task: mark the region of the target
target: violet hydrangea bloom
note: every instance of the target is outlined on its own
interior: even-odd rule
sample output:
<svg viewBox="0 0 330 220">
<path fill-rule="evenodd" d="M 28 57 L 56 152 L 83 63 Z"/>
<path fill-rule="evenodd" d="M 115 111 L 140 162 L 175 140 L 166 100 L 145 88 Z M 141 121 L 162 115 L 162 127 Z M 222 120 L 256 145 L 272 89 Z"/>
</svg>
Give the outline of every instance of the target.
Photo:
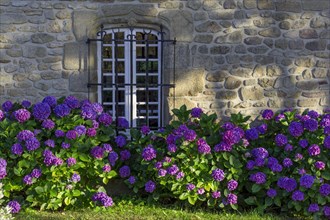
<svg viewBox="0 0 330 220">
<path fill-rule="evenodd" d="M 149 126 L 144 125 L 144 126 L 141 127 L 141 132 L 143 135 L 147 135 L 150 131 L 150 130 Z"/>
<path fill-rule="evenodd" d="M 265 174 L 262 172 L 256 172 L 258 173 L 251 174 L 249 180 L 250 180 L 256 183 L 257 184 L 264 184 L 266 182 L 267 178 L 266 174 Z"/>
<path fill-rule="evenodd" d="M 55 127 L 55 123 L 51 120 L 49 119 L 47 119 L 42 122 L 42 127 L 49 130 L 53 129 Z"/>
<path fill-rule="evenodd" d="M 95 147 L 91 149 L 91 154 L 94 158 L 98 159 L 102 159 L 104 155 L 104 150 L 103 148 L 99 146 L 95 146 Z"/>
<path fill-rule="evenodd" d="M 97 202 L 99 202 L 102 206 L 106 207 L 110 207 L 114 205 L 112 198 L 108 196 L 107 195 L 106 193 L 102 192 L 99 192 L 95 193 L 92 197 L 92 201 Z"/>
<path fill-rule="evenodd" d="M 260 148 L 254 148 L 251 153 L 252 153 L 252 155 L 256 158 L 260 158 L 264 159 L 268 157 L 269 155 L 268 151 L 264 148 L 262 147 L 258 147 Z"/>
<path fill-rule="evenodd" d="M 221 151 L 226 152 L 230 152 L 232 149 L 232 145 L 228 145 L 228 144 L 224 142 L 220 142 L 222 143 L 215 145 L 214 150 L 215 152 L 219 152 Z"/>
<path fill-rule="evenodd" d="M 177 173 L 176 178 L 178 180 L 182 179 L 185 175 L 182 171 L 181 171 Z"/>
<path fill-rule="evenodd" d="M 323 212 L 326 217 L 330 217 L 330 206 L 324 206 Z"/>
<path fill-rule="evenodd" d="M 277 191 L 274 189 L 270 188 L 267 192 L 267 196 L 271 198 L 273 198 L 277 195 Z"/>
<path fill-rule="evenodd" d="M 308 140 L 304 139 L 302 139 L 297 143 L 303 148 L 305 148 L 309 145 Z"/>
<path fill-rule="evenodd" d="M 112 118 L 109 114 L 105 113 L 103 113 L 98 117 L 98 121 L 102 124 L 107 127 L 112 123 Z"/>
<path fill-rule="evenodd" d="M 106 144 L 106 143 L 102 145 L 104 150 L 104 151 L 108 153 L 112 151 L 112 148 L 110 144 Z"/>
<path fill-rule="evenodd" d="M 61 105 L 57 105 L 54 109 L 54 112 L 56 116 L 62 118 L 69 115 L 71 111 L 70 107 L 68 105 L 64 104 L 59 104 Z"/>
<path fill-rule="evenodd" d="M 233 194 L 234 193 L 229 193 L 227 196 L 227 203 L 233 205 L 233 204 L 237 204 L 237 195 Z"/>
<path fill-rule="evenodd" d="M 56 106 L 57 102 L 56 98 L 53 96 L 49 96 L 45 97 L 42 101 L 42 102 L 47 104 L 51 107 L 54 108 Z"/>
<path fill-rule="evenodd" d="M 272 119 L 273 115 L 274 117 L 274 112 L 272 110 L 268 109 L 267 109 L 262 112 L 262 116 L 265 120 L 269 120 Z"/>
<path fill-rule="evenodd" d="M 303 175 L 300 179 L 300 185 L 306 188 L 311 188 L 314 182 L 314 177 L 310 175 L 306 174 L 307 175 Z"/>
<path fill-rule="evenodd" d="M 0 111 L 0 121 L 4 120 L 5 116 L 4 112 L 1 110 Z"/>
<path fill-rule="evenodd" d="M 81 108 L 81 115 L 83 119 L 88 119 L 95 120 L 97 117 L 97 112 L 95 111 L 94 110 L 91 104 L 83 104 L 83 106 Z"/>
<path fill-rule="evenodd" d="M 105 164 L 102 168 L 103 172 L 106 172 L 107 173 L 111 171 L 111 166 L 109 164 Z"/>
<path fill-rule="evenodd" d="M 303 124 L 305 129 L 311 132 L 313 132 L 317 130 L 318 128 L 318 124 L 317 120 L 313 119 L 310 119 L 306 120 Z"/>
<path fill-rule="evenodd" d="M 31 175 L 27 175 L 23 177 L 23 180 L 24 184 L 28 185 L 32 185 L 33 181 L 33 179 Z"/>
<path fill-rule="evenodd" d="M 68 166 L 68 167 L 72 166 L 76 164 L 76 159 L 72 157 L 69 157 L 66 161 L 66 162 Z"/>
<path fill-rule="evenodd" d="M 320 147 L 318 146 L 319 145 L 313 144 L 308 148 L 308 152 L 310 156 L 315 156 L 320 154 L 321 152 Z"/>
<path fill-rule="evenodd" d="M 212 193 L 212 198 L 216 199 L 221 197 L 221 192 L 219 191 L 215 191 L 213 192 Z"/>
<path fill-rule="evenodd" d="M 120 158 L 123 162 L 124 161 L 128 160 L 131 156 L 131 154 L 129 150 L 124 150 L 120 152 Z"/>
<path fill-rule="evenodd" d="M 145 185 L 145 191 L 151 193 L 156 189 L 156 185 L 153 181 L 149 180 Z"/>
<path fill-rule="evenodd" d="M 319 170 L 324 170 L 326 165 L 325 164 L 323 161 L 318 161 L 314 163 L 315 168 Z"/>
<path fill-rule="evenodd" d="M 115 140 L 115 141 L 118 146 L 118 147 L 122 147 L 126 145 L 126 138 L 124 136 L 120 135 L 116 137 Z"/>
<path fill-rule="evenodd" d="M 174 144 L 169 144 L 167 147 L 168 152 L 173 153 L 175 153 L 177 150 L 177 146 Z"/>
<path fill-rule="evenodd" d="M 232 179 L 233 180 L 229 180 L 227 184 L 227 187 L 229 191 L 231 191 L 235 190 L 238 186 L 238 182 L 237 181 Z"/>
<path fill-rule="evenodd" d="M 197 107 L 193 108 L 192 108 L 191 112 L 191 116 L 196 118 L 200 118 L 200 117 L 203 112 L 204 111 L 200 108 Z"/>
<path fill-rule="evenodd" d="M 277 146 L 283 146 L 287 144 L 288 142 L 288 140 L 286 136 L 282 134 L 277 134 L 275 138 L 275 142 Z"/>
<path fill-rule="evenodd" d="M 326 183 L 322 185 L 321 185 L 319 189 L 319 191 L 322 197 L 323 196 L 329 196 L 330 194 L 330 185 Z"/>
<path fill-rule="evenodd" d="M 34 105 L 32 115 L 33 113 L 34 118 L 41 121 L 47 119 L 50 115 L 51 113 L 51 109 L 49 105 L 45 103 L 38 103 Z"/>
<path fill-rule="evenodd" d="M 21 109 L 17 110 L 14 112 L 14 116 L 16 120 L 20 123 L 24 123 L 26 121 L 30 119 L 31 115 L 29 111 L 25 109 Z"/>
<path fill-rule="evenodd" d="M 134 176 L 130 176 L 128 180 L 128 181 L 132 186 L 136 181 L 136 180 Z"/>
<path fill-rule="evenodd" d="M 117 123 L 118 125 L 117 126 L 124 129 L 128 129 L 129 127 L 129 122 L 124 118 L 120 117 L 119 119 L 118 117 Z"/>
<path fill-rule="evenodd" d="M 14 214 L 19 212 L 21 208 L 20 204 L 15 200 L 11 200 L 13 201 L 8 202 L 7 206 L 11 208 L 11 213 L 12 213 Z"/>
<path fill-rule="evenodd" d="M 31 102 L 27 100 L 23 100 L 21 103 L 22 107 L 27 108 L 29 108 L 31 106 Z"/>
<path fill-rule="evenodd" d="M 86 134 L 87 129 L 86 128 L 84 125 L 79 125 L 77 126 L 73 129 L 77 132 L 78 136 L 79 137 Z"/>
<path fill-rule="evenodd" d="M 40 143 L 38 139 L 34 137 L 29 139 L 25 142 L 25 145 L 28 151 L 33 151 L 39 148 L 40 147 Z"/>
<path fill-rule="evenodd" d="M 312 110 L 307 113 L 308 117 L 309 115 L 310 117 L 315 119 L 319 117 L 319 113 L 313 110 Z"/>
<path fill-rule="evenodd" d="M 295 190 L 297 191 L 294 191 L 292 195 L 292 199 L 295 201 L 303 201 L 304 199 L 304 193 L 299 190 Z"/>
<path fill-rule="evenodd" d="M 78 136 L 78 135 L 77 131 L 73 130 L 70 130 L 66 132 L 66 138 L 70 139 L 68 140 L 73 140 L 77 138 Z"/>
<path fill-rule="evenodd" d="M 97 132 L 95 128 L 88 128 L 86 132 L 86 135 L 90 137 L 92 137 L 96 136 Z"/>
<path fill-rule="evenodd" d="M 245 131 L 245 137 L 249 140 L 254 140 L 258 139 L 259 135 L 259 133 L 257 129 L 256 128 L 252 128 Z"/>
<path fill-rule="evenodd" d="M 212 176 L 215 181 L 219 181 L 219 182 L 223 180 L 224 180 L 225 176 L 225 175 L 224 171 L 218 168 L 216 168 L 216 169 L 212 171 Z"/>
<path fill-rule="evenodd" d="M 308 212 L 313 213 L 318 212 L 319 211 L 319 207 L 317 203 L 313 203 L 309 205 Z"/>
<path fill-rule="evenodd" d="M 93 110 L 98 114 L 101 114 L 103 112 L 103 108 L 101 104 L 99 103 L 93 103 L 92 106 Z"/>
<path fill-rule="evenodd" d="M 67 96 L 64 101 L 64 105 L 65 104 L 71 108 L 72 109 L 76 109 L 80 107 L 80 103 L 78 99 L 76 97 L 72 96 Z"/>
<path fill-rule="evenodd" d="M 280 177 L 278 181 L 277 180 L 277 185 L 281 188 L 286 190 L 288 192 L 292 192 L 295 188 L 296 190 L 297 185 L 297 181 L 296 183 L 295 179 L 287 177 Z"/>
<path fill-rule="evenodd" d="M 195 189 L 195 185 L 191 183 L 190 183 L 186 185 L 186 189 L 189 191 L 193 191 L 191 190 Z"/>
<path fill-rule="evenodd" d="M 70 143 L 62 142 L 61 146 L 63 149 L 67 149 L 70 148 L 71 144 L 70 146 Z"/>
<path fill-rule="evenodd" d="M 23 151 L 23 146 L 21 144 L 17 143 L 15 143 L 11 148 L 11 150 L 12 154 L 19 155 L 19 156 L 22 155 Z"/>
<path fill-rule="evenodd" d="M 241 135 L 240 130 L 237 128 L 233 128 L 235 129 L 228 130 L 224 132 L 223 137 L 223 141 L 228 144 L 231 145 L 237 144 L 241 139 L 243 135 Z M 244 130 L 243 133 L 244 135 Z"/>
<path fill-rule="evenodd" d="M 163 169 L 159 169 L 158 171 L 158 175 L 159 177 L 163 177 L 167 174 L 167 170 Z"/>
<path fill-rule="evenodd" d="M 65 132 L 61 130 L 57 130 L 55 131 L 55 135 L 58 139 L 60 137 L 64 137 L 65 136 Z"/>
<path fill-rule="evenodd" d="M 173 164 L 175 165 L 173 165 L 167 168 L 167 173 L 171 175 L 175 175 L 178 171 L 179 173 L 179 167 L 178 169 L 177 165 Z"/>
<path fill-rule="evenodd" d="M 292 136 L 297 137 L 301 136 L 303 133 L 304 129 L 303 125 L 299 122 L 293 121 L 295 122 L 291 122 L 288 128 L 289 132 Z"/>
<path fill-rule="evenodd" d="M 283 162 L 283 166 L 288 168 L 289 166 L 290 168 L 293 164 L 292 160 L 289 158 L 284 158 Z"/>
<path fill-rule="evenodd" d="M 5 101 L 2 105 L 2 109 L 6 112 L 9 112 L 12 108 L 13 107 L 13 103 L 10 101 L 9 100 Z"/>
<path fill-rule="evenodd" d="M 118 159 L 118 155 L 115 151 L 111 151 L 108 156 L 109 164 L 110 162 L 111 166 L 114 166 L 116 162 Z"/>
<path fill-rule="evenodd" d="M 17 135 L 18 136 L 16 136 L 19 141 L 25 141 L 34 137 L 35 136 L 34 133 L 28 130 L 24 130 L 20 131 Z"/>
<path fill-rule="evenodd" d="M 193 130 L 188 129 L 188 131 L 187 129 L 184 133 L 184 138 L 185 140 L 190 142 L 195 140 L 197 136 L 196 132 Z"/>
<path fill-rule="evenodd" d="M 142 156 L 145 161 L 149 161 L 155 158 L 156 158 L 156 151 L 153 147 L 152 145 L 148 145 L 148 146 L 144 148 L 142 152 Z"/>
<path fill-rule="evenodd" d="M 260 134 L 265 134 L 268 128 L 267 124 L 263 124 L 259 126 L 258 125 L 257 129 Z"/>
<path fill-rule="evenodd" d="M 197 141 L 198 151 L 201 154 L 210 154 L 211 152 L 211 148 L 203 138 L 201 138 Z"/>
<path fill-rule="evenodd" d="M 205 189 L 203 188 L 199 188 L 197 191 L 198 194 L 201 195 L 205 193 Z"/>
<path fill-rule="evenodd" d="M 36 169 L 38 168 L 34 169 L 33 169 L 30 175 L 34 178 L 39 178 L 42 174 L 42 170 L 40 169 Z"/>
<path fill-rule="evenodd" d="M 292 151 L 293 150 L 293 146 L 290 144 L 286 144 L 284 148 L 285 151 Z"/>
<path fill-rule="evenodd" d="M 80 175 L 76 173 L 74 173 L 71 178 L 71 181 L 75 183 L 79 182 L 81 179 Z"/>
<path fill-rule="evenodd" d="M 325 137 L 325 138 L 323 142 L 324 147 L 328 149 L 330 149 L 330 136 L 329 136 Z"/>
</svg>

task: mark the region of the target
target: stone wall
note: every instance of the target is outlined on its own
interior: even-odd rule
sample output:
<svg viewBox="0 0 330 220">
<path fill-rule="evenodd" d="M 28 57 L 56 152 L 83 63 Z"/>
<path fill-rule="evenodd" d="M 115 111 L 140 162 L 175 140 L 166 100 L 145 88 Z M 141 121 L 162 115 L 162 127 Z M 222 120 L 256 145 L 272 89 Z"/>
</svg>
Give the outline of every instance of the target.
<svg viewBox="0 0 330 220">
<path fill-rule="evenodd" d="M 301 109 L 310 108 L 320 110 L 329 107 L 330 68 L 330 2 L 326 0 L 201 0 L 175 1 L 153 0 L 113 0 L 67 1 L 37 1 L 4 0 L 0 2 L 1 9 L 0 26 L 0 103 L 7 99 L 18 100 L 28 99 L 34 101 L 40 100 L 47 95 L 61 96 L 66 95 L 87 96 L 87 47 L 85 41 L 89 38 L 94 38 L 101 24 L 149 26 L 162 24 L 168 32 L 167 38 L 177 38 L 176 53 L 176 89 L 169 91 L 169 96 L 176 95 L 175 107 L 185 103 L 190 107 L 198 106 L 210 112 L 226 115 L 240 111 L 246 114 L 255 114 L 262 109 L 268 108 L 277 109 L 292 107 Z M 171 65 L 166 65 L 166 72 L 172 72 Z M 171 61 L 171 54 L 166 54 L 167 59 Z M 95 63 L 95 57 L 91 57 L 91 64 Z M 96 74 L 92 67 L 92 73 L 94 80 Z M 170 100 L 169 106 L 173 107 L 174 103 Z"/>
</svg>

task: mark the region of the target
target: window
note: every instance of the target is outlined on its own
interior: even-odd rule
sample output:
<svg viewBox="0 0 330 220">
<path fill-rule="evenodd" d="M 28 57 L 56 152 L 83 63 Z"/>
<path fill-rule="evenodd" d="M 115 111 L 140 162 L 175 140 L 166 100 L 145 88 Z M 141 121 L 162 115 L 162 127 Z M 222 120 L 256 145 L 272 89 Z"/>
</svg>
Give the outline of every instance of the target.
<svg viewBox="0 0 330 220">
<path fill-rule="evenodd" d="M 98 97 L 98 101 L 103 104 L 104 109 L 109 112 L 115 117 L 123 117 L 127 119 L 129 123 L 129 127 L 140 127 L 144 125 L 148 125 L 152 128 L 162 127 L 163 112 L 162 114 L 163 102 L 162 65 L 162 39 L 161 32 L 157 32 L 153 30 L 139 29 L 118 28 L 114 29 L 104 30 L 99 38 L 97 46 L 98 66 Z"/>
</svg>

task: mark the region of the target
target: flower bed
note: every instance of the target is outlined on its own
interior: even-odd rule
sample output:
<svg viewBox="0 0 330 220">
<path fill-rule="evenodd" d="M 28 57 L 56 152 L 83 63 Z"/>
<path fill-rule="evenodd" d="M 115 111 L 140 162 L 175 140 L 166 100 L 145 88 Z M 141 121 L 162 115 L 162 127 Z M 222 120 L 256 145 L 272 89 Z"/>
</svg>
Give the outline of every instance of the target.
<svg viewBox="0 0 330 220">
<path fill-rule="evenodd" d="M 320 114 L 314 111 L 307 111 L 300 115 L 291 109 L 275 114 L 270 110 L 263 110 L 261 123 L 257 126 L 248 123 L 249 118 L 238 114 L 232 115 L 230 122 L 219 122 L 216 114 L 206 115 L 198 107 L 188 111 L 185 106 L 172 110 L 176 118 L 164 129 L 153 133 L 146 125 L 139 130 L 130 130 L 131 141 L 123 134 L 116 136 L 114 131 L 116 123 L 121 131 L 127 127 L 127 121 L 120 119 L 115 123 L 109 114 L 104 112 L 101 105 L 87 101 L 80 101 L 71 96 L 59 100 L 47 96 L 43 101 L 32 106 L 28 101 L 14 104 L 8 101 L 3 104 L 0 113 L 0 177 L 4 185 L 5 203 L 11 207 L 13 213 L 18 212 L 21 207 L 36 207 L 42 209 L 65 209 L 88 206 L 99 208 L 113 206 L 112 198 L 107 195 L 103 187 L 112 178 L 122 178 L 134 192 L 147 195 L 154 199 L 183 200 L 192 205 L 236 210 L 254 207 L 260 212 L 275 211 L 317 217 L 330 216 L 330 113 Z"/>
</svg>

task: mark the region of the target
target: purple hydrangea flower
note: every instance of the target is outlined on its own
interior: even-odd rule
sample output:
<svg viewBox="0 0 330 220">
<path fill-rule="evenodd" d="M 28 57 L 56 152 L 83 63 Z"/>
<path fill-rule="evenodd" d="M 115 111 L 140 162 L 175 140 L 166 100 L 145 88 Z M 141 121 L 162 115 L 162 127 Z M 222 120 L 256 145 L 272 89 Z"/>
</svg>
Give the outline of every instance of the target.
<svg viewBox="0 0 330 220">
<path fill-rule="evenodd" d="M 219 191 L 215 191 L 213 192 L 212 193 L 212 198 L 216 199 L 221 197 L 221 192 Z"/>
<path fill-rule="evenodd" d="M 181 171 L 177 173 L 176 178 L 178 180 L 182 179 L 185 175 L 182 171 Z"/>
<path fill-rule="evenodd" d="M 288 128 L 289 132 L 292 136 L 297 137 L 301 136 L 303 133 L 304 129 L 303 125 L 299 122 L 294 121 L 293 123 L 292 121 Z"/>
<path fill-rule="evenodd" d="M 245 137 L 249 140 L 254 140 L 258 139 L 259 135 L 258 130 L 256 128 L 252 128 L 245 131 Z"/>
<path fill-rule="evenodd" d="M 51 139 L 49 139 L 45 141 L 44 144 L 48 147 L 54 148 L 55 146 L 55 141 Z"/>
<path fill-rule="evenodd" d="M 105 113 L 103 113 L 98 117 L 98 121 L 102 124 L 107 127 L 112 123 L 112 118 L 109 114 Z"/>
<path fill-rule="evenodd" d="M 42 127 L 49 130 L 53 129 L 55 127 L 55 123 L 51 120 L 49 119 L 47 119 L 42 122 Z"/>
<path fill-rule="evenodd" d="M 300 179 L 300 185 L 306 188 L 311 188 L 314 182 L 314 177 L 310 175 L 303 175 Z"/>
<path fill-rule="evenodd" d="M 324 128 L 325 127 L 330 126 L 330 114 L 327 114 L 323 116 L 320 122 L 320 126 Z"/>
<path fill-rule="evenodd" d="M 13 201 L 8 202 L 7 206 L 11 208 L 11 213 L 12 213 L 14 214 L 19 212 L 21 208 L 20 204 L 15 200 L 11 200 Z"/>
<path fill-rule="evenodd" d="M 72 166 L 76 164 L 76 159 L 72 157 L 69 157 L 66 161 L 66 162 L 68 166 L 68 167 Z"/>
<path fill-rule="evenodd" d="M 126 119 L 121 117 L 122 118 L 118 118 L 117 123 L 118 123 L 118 127 L 125 129 L 128 129 L 129 127 L 129 123 Z"/>
<path fill-rule="evenodd" d="M 224 171 L 218 168 L 216 168 L 216 169 L 212 171 L 212 176 L 215 181 L 219 181 L 219 182 L 223 180 L 225 178 L 225 174 Z"/>
<path fill-rule="evenodd" d="M 84 104 L 81 108 L 81 115 L 83 119 L 88 119 L 95 120 L 97 117 L 97 112 L 93 109 L 92 105 L 88 104 Z"/>
<path fill-rule="evenodd" d="M 131 156 L 131 155 L 129 150 L 124 150 L 120 152 L 120 157 L 122 161 L 124 161 L 128 160 Z"/>
<path fill-rule="evenodd" d="M 266 174 L 265 174 L 262 172 L 256 172 L 258 173 L 251 174 L 249 180 L 255 182 L 257 184 L 263 184 L 265 183 L 267 178 Z"/>
<path fill-rule="evenodd" d="M 21 144 L 17 143 L 15 143 L 11 148 L 11 152 L 16 155 L 20 155 L 18 156 L 22 155 L 23 151 L 23 146 Z"/>
<path fill-rule="evenodd" d="M 145 191 L 151 193 L 156 189 L 156 185 L 153 181 L 149 180 L 145 185 Z"/>
<path fill-rule="evenodd" d="M 109 164 L 105 164 L 102 169 L 104 173 L 105 172 L 107 173 L 111 171 L 111 166 Z"/>
<path fill-rule="evenodd" d="M 302 160 L 303 159 L 303 155 L 299 153 L 298 152 L 295 156 L 295 159 L 298 160 Z"/>
<path fill-rule="evenodd" d="M 92 106 L 93 109 L 96 113 L 101 114 L 103 111 L 104 110 L 101 104 L 99 103 L 93 103 Z"/>
<path fill-rule="evenodd" d="M 323 161 L 317 161 L 317 163 L 316 161 L 314 165 L 316 169 L 320 170 L 324 170 L 326 165 L 325 164 Z"/>
<path fill-rule="evenodd" d="M 330 135 L 330 126 L 326 126 L 325 128 L 324 126 L 324 134 L 326 135 Z M 1 120 L 1 112 L 0 114 L 0 122 Z M 0 111 L 1 111 L 1 110 L 0 109 Z"/>
<path fill-rule="evenodd" d="M 232 149 L 232 145 L 228 145 L 228 144 L 224 142 L 220 142 L 222 143 L 218 144 L 214 147 L 214 151 L 217 152 L 221 152 L 219 151 L 226 152 L 230 152 Z"/>
<path fill-rule="evenodd" d="M 81 179 L 80 175 L 76 173 L 74 173 L 71 178 L 71 181 L 75 183 L 79 182 Z"/>
<path fill-rule="evenodd" d="M 227 184 L 227 187 L 229 191 L 231 191 L 235 190 L 238 186 L 238 182 L 235 180 L 229 180 Z"/>
<path fill-rule="evenodd" d="M 84 125 L 79 125 L 77 126 L 73 129 L 77 132 L 78 136 L 79 137 L 86 134 L 87 129 L 86 128 Z"/>
<path fill-rule="evenodd" d="M 40 169 L 33 169 L 31 173 L 31 175 L 32 177 L 37 179 L 38 178 L 42 175 L 42 170 Z"/>
<path fill-rule="evenodd" d="M 205 189 L 203 188 L 199 188 L 197 191 L 198 194 L 201 195 L 205 193 Z"/>
<path fill-rule="evenodd" d="M 191 116 L 196 118 L 200 118 L 200 117 L 203 112 L 204 111 L 200 108 L 194 107 L 196 108 L 192 108 L 191 112 Z"/>
<path fill-rule="evenodd" d="M 268 109 L 267 109 L 262 112 L 262 116 L 265 120 L 269 120 L 272 119 L 273 115 L 274 117 L 274 112 L 272 110 Z"/>
<path fill-rule="evenodd" d="M 286 136 L 282 134 L 277 134 L 275 138 L 275 142 L 277 146 L 283 146 L 287 144 L 288 142 L 288 140 Z"/>
<path fill-rule="evenodd" d="M 237 195 L 230 193 L 227 195 L 227 203 L 233 205 L 233 204 L 237 204 Z"/>
<path fill-rule="evenodd" d="M 167 170 L 163 169 L 159 169 L 158 171 L 158 175 L 159 177 L 163 177 L 167 174 Z"/>
<path fill-rule="evenodd" d="M 1 110 L 0 111 L 0 121 L 4 120 L 5 116 L 4 112 Z"/>
<path fill-rule="evenodd" d="M 319 113 L 313 110 L 312 110 L 307 113 L 308 117 L 309 115 L 310 117 L 315 119 L 319 117 Z"/>
<path fill-rule="evenodd" d="M 162 168 L 163 164 L 164 163 L 157 161 L 159 162 L 156 162 L 154 167 L 157 169 L 158 169 Z"/>
<path fill-rule="evenodd" d="M 231 145 L 235 144 L 239 142 L 242 136 L 241 135 L 239 130 L 235 128 L 234 129 L 228 130 L 225 131 L 223 135 L 223 141 L 229 145 Z"/>
<path fill-rule="evenodd" d="M 325 148 L 330 149 L 330 136 L 326 136 L 328 137 L 325 137 L 323 144 Z"/>
<path fill-rule="evenodd" d="M 32 115 L 33 113 L 34 118 L 41 121 L 47 119 L 50 115 L 51 113 L 51 109 L 49 105 L 45 103 L 38 103 L 34 105 Z"/>
<path fill-rule="evenodd" d="M 110 144 L 103 144 L 103 148 L 105 152 L 109 152 L 108 153 L 112 151 L 112 148 Z"/>
<path fill-rule="evenodd" d="M 91 154 L 94 158 L 98 159 L 102 159 L 104 155 L 104 150 L 103 148 L 99 146 L 95 146 L 95 147 L 91 149 Z"/>
<path fill-rule="evenodd" d="M 27 108 L 29 108 L 31 106 L 31 102 L 27 100 L 23 100 L 21 103 L 22 107 Z"/>
<path fill-rule="evenodd" d="M 80 107 L 80 103 L 78 99 L 76 97 L 72 96 L 69 96 L 65 98 L 64 103 L 65 104 L 71 108 L 72 109 L 76 109 Z"/>
<path fill-rule="evenodd" d="M 32 151 L 38 149 L 40 147 L 40 143 L 37 138 L 34 137 L 29 139 L 25 142 L 25 145 L 28 151 Z"/>
<path fill-rule="evenodd" d="M 59 104 L 61 105 L 57 105 L 54 109 L 54 112 L 56 116 L 62 118 L 69 115 L 71 111 L 70 107 L 66 104 Z"/>
<path fill-rule="evenodd" d="M 251 170 L 254 168 L 255 164 L 256 163 L 252 160 L 249 160 L 246 165 L 246 169 Z"/>
<path fill-rule="evenodd" d="M 283 169 L 282 165 L 278 164 L 273 164 L 273 165 L 269 167 L 273 172 L 278 172 L 278 173 L 282 171 Z"/>
<path fill-rule="evenodd" d="M 177 150 L 177 146 L 174 144 L 169 144 L 167 147 L 168 151 L 172 153 L 175 153 Z"/>
<path fill-rule="evenodd" d="M 303 201 L 304 199 L 304 193 L 299 190 L 295 190 L 297 191 L 294 191 L 292 195 L 292 199 L 295 201 Z"/>
<path fill-rule="evenodd" d="M 280 188 L 284 189 L 288 192 L 292 192 L 297 186 L 297 181 L 296 183 L 295 179 L 287 177 L 280 177 L 277 183 L 277 184 Z"/>
<path fill-rule="evenodd" d="M 116 162 L 118 159 L 118 154 L 114 151 L 113 151 L 109 153 L 108 159 L 112 167 L 113 166 L 114 166 Z"/>
<path fill-rule="evenodd" d="M 25 141 L 34 137 L 35 136 L 34 133 L 28 130 L 24 130 L 20 131 L 17 135 L 18 136 L 16 136 L 19 141 Z"/>
<path fill-rule="evenodd" d="M 293 164 L 292 160 L 289 158 L 285 158 L 283 161 L 283 166 L 286 167 L 291 167 Z"/>
<path fill-rule="evenodd" d="M 152 145 L 148 145 L 148 146 L 144 148 L 142 152 L 142 156 L 145 161 L 149 161 L 155 158 L 156 158 L 156 151 L 153 147 Z"/>
<path fill-rule="evenodd" d="M 197 142 L 198 148 L 198 152 L 201 154 L 210 154 L 211 152 L 211 148 L 203 138 L 200 138 Z"/>
<path fill-rule="evenodd" d="M 273 198 L 277 195 L 277 191 L 276 190 L 271 188 L 271 190 L 270 188 L 267 192 L 267 196 L 271 198 Z"/>
<path fill-rule="evenodd" d="M 283 114 L 278 114 L 275 119 L 276 122 L 278 122 L 285 118 L 285 115 Z"/>
<path fill-rule="evenodd" d="M 255 164 L 254 162 L 255 166 L 259 167 L 263 167 L 265 163 L 265 160 L 262 158 L 257 158 L 254 160 Z"/>
<path fill-rule="evenodd" d="M 269 155 L 268 151 L 264 148 L 260 147 L 261 148 L 254 148 L 251 153 L 252 153 L 252 155 L 256 158 L 260 158 L 264 159 L 268 157 Z"/>
<path fill-rule="evenodd" d="M 113 201 L 111 197 L 107 196 L 107 194 L 103 192 L 99 192 L 95 193 L 92 197 L 92 201 L 98 202 L 102 204 L 102 206 L 107 207 L 113 206 Z"/>
<path fill-rule="evenodd" d="M 286 144 L 284 150 L 287 151 L 292 151 L 293 150 L 293 146 L 290 144 Z"/>
<path fill-rule="evenodd" d="M 313 203 L 309 205 L 308 212 L 313 213 L 318 212 L 319 211 L 319 207 L 317 203 Z"/>
<path fill-rule="evenodd" d="M 222 128 L 226 130 L 230 130 L 236 127 L 235 126 L 233 123 L 229 122 L 225 122 L 222 126 Z"/>
<path fill-rule="evenodd" d="M 189 191 L 193 191 L 191 190 L 195 189 L 195 185 L 191 183 L 190 183 L 186 185 L 186 189 Z"/>
<path fill-rule="evenodd" d="M 310 156 L 315 156 L 320 154 L 321 152 L 320 147 L 318 146 L 319 145 L 313 144 L 308 148 L 308 152 Z"/>
<path fill-rule="evenodd" d="M 78 137 L 78 133 L 74 130 L 69 130 L 68 132 L 67 130 L 66 137 L 67 138 L 70 140 L 73 140 L 77 138 Z"/>
<path fill-rule="evenodd" d="M 33 181 L 33 179 L 31 175 L 27 175 L 25 176 L 24 176 L 23 180 L 24 184 L 28 185 L 32 185 Z"/>
<path fill-rule="evenodd" d="M 267 124 L 263 124 L 259 126 L 258 125 L 257 129 L 260 134 L 265 134 L 268 128 Z"/>
<path fill-rule="evenodd" d="M 278 160 L 277 159 L 273 157 L 269 157 L 268 160 L 268 167 L 270 167 L 276 164 L 278 164 Z"/>
<path fill-rule="evenodd" d="M 309 145 L 308 140 L 304 139 L 302 139 L 297 143 L 303 148 L 305 148 Z"/>
<path fill-rule="evenodd" d="M 120 135 L 116 137 L 115 140 L 115 141 L 118 146 L 118 147 L 122 147 L 126 145 L 126 138 L 124 136 Z"/>
<path fill-rule="evenodd" d="M 87 136 L 92 137 L 96 136 L 97 133 L 96 129 L 92 128 L 88 128 L 86 132 Z"/>
<path fill-rule="evenodd" d="M 30 119 L 31 115 L 29 111 L 25 109 L 21 109 L 17 110 L 14 112 L 14 116 L 16 120 L 20 123 L 24 123 L 26 121 Z"/>
<path fill-rule="evenodd" d="M 67 149 L 70 148 L 71 144 L 70 146 L 70 143 L 62 142 L 61 146 L 63 149 Z"/>
<path fill-rule="evenodd" d="M 12 108 L 13 107 L 13 103 L 10 101 L 9 100 L 5 101 L 2 105 L 2 109 L 6 112 L 9 112 Z"/>
<path fill-rule="evenodd" d="M 303 169 L 298 169 L 298 173 L 301 175 L 307 174 L 306 173 L 305 169 L 301 168 Z"/>
<path fill-rule="evenodd" d="M 167 173 L 171 175 L 174 175 L 179 172 L 179 167 L 178 169 L 177 164 L 176 166 L 175 164 L 167 168 Z"/>
<path fill-rule="evenodd" d="M 188 129 L 188 131 L 187 129 L 184 133 L 184 138 L 185 140 L 190 142 L 195 140 L 197 136 L 196 132 L 193 130 Z"/>
<path fill-rule="evenodd" d="M 128 180 L 128 181 L 132 186 L 136 181 L 136 180 L 134 176 L 130 176 Z"/>
<path fill-rule="evenodd" d="M 57 130 L 55 131 L 55 135 L 58 139 L 60 137 L 64 137 L 65 136 L 65 132 L 61 130 Z"/>
<path fill-rule="evenodd" d="M 330 195 L 330 185 L 326 183 L 322 185 L 321 185 L 319 189 L 319 191 L 321 195 L 322 196 L 326 196 Z"/>
<path fill-rule="evenodd" d="M 313 119 L 310 119 L 304 122 L 304 128 L 309 131 L 312 132 L 316 131 L 318 128 L 318 124 L 317 120 Z"/>
<path fill-rule="evenodd" d="M 144 126 L 141 127 L 141 132 L 143 135 L 147 135 L 150 131 L 150 130 L 149 126 L 144 125 Z"/>
<path fill-rule="evenodd" d="M 42 103 L 46 103 L 47 104 L 51 107 L 52 107 L 52 108 L 56 106 L 57 102 L 56 98 L 53 96 L 49 96 L 45 97 L 42 101 Z"/>
<path fill-rule="evenodd" d="M 329 217 L 330 215 L 330 206 L 324 206 L 323 212 L 326 217 Z"/>
</svg>

